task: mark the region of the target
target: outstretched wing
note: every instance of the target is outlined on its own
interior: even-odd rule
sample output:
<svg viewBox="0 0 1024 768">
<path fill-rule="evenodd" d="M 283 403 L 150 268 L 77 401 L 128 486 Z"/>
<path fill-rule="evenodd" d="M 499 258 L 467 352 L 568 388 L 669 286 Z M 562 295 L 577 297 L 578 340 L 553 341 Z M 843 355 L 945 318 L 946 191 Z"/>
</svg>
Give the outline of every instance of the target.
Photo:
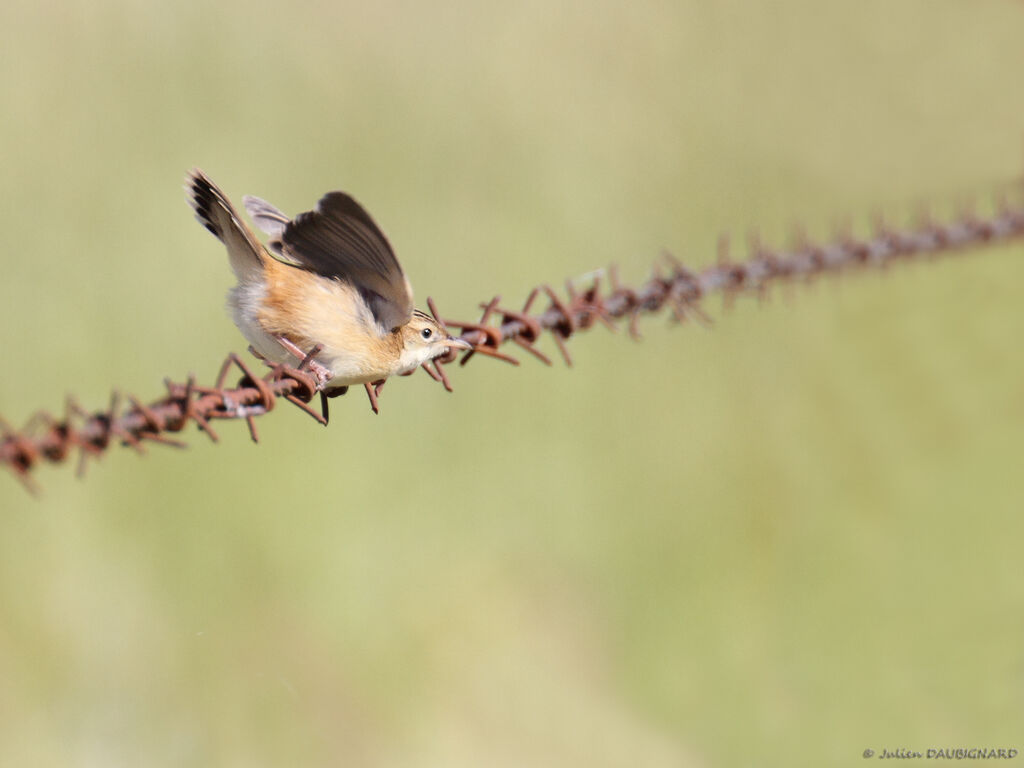
<svg viewBox="0 0 1024 768">
<path fill-rule="evenodd" d="M 407 323 L 412 315 L 413 303 L 411 288 L 385 236 L 366 211 L 350 195 L 335 191 L 327 194 L 319 201 L 316 210 L 299 214 L 295 219 L 285 224 L 280 236 L 282 257 L 326 277 L 336 278 L 352 284 L 366 300 L 383 331 L 387 332 Z M 272 229 L 280 225 L 264 208 L 254 218 L 266 232 L 265 222 Z M 264 203 L 275 214 L 281 213 Z"/>
</svg>

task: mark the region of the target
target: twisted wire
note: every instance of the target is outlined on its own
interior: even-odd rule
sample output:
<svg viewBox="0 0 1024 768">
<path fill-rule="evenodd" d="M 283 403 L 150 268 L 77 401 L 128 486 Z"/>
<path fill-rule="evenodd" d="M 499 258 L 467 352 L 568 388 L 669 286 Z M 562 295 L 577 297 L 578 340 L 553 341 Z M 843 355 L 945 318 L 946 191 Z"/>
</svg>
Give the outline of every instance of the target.
<svg viewBox="0 0 1024 768">
<path fill-rule="evenodd" d="M 720 240 L 717 263 L 695 272 L 667 253 L 655 267 L 649 280 L 635 288 L 622 284 L 614 266 L 593 275 L 585 289 L 568 280 L 562 296 L 546 284 L 532 290 L 519 311 L 503 307 L 498 296 L 480 305 L 483 313 L 478 321 L 442 321 L 461 330 L 459 336 L 473 346 L 460 357 L 463 365 L 479 353 L 518 365 L 518 360 L 501 349 L 510 341 L 548 366 L 553 361 L 535 344 L 550 336 L 567 364 L 573 363 L 565 342 L 574 335 L 599 323 L 615 331 L 617 321 L 626 320 L 630 334 L 638 337 L 638 316 L 668 309 L 675 320 L 709 321 L 701 303 L 716 293 L 730 300 L 738 294 L 763 294 L 773 284 L 859 268 L 883 268 L 893 263 L 1003 243 L 1024 237 L 1024 205 L 1001 202 L 989 217 L 964 212 L 943 223 L 924 216 L 916 226 L 900 229 L 878 223 L 872 235 L 860 239 L 847 234 L 820 245 L 805 240 L 790 250 L 771 250 L 754 241 L 745 261 L 730 260 L 727 240 Z M 315 378 L 305 369 L 315 350 L 297 368 L 274 364 L 264 376 L 258 376 L 234 353 L 225 359 L 213 387 L 199 386 L 191 375 L 183 384 L 165 380 L 166 395 L 146 405 L 134 397 L 123 398 L 115 391 L 107 408 L 89 414 L 69 398 L 62 419 L 40 410 L 19 431 L 0 417 L 0 459 L 31 492 L 37 490 L 30 473 L 40 462 L 61 463 L 78 451 L 80 472 L 89 458 L 99 457 L 115 442 L 144 453 L 146 441 L 180 447 L 185 444 L 168 436 L 194 423 L 216 443 L 218 436 L 210 422 L 220 419 L 246 419 L 252 440 L 259 441 L 254 418 L 271 411 L 281 397 L 305 411 L 322 424 L 327 424 L 325 399 L 320 413 L 308 405 L 320 392 Z M 453 350 L 422 368 L 451 392 L 445 366 L 460 355 Z M 233 367 L 242 375 L 235 386 L 224 385 Z M 537 299 L 547 300 L 546 309 L 533 311 Z M 435 303 L 428 299 L 431 311 L 440 320 Z M 379 394 L 382 382 L 371 388 Z"/>
<path fill-rule="evenodd" d="M 511 340 L 550 365 L 550 360 L 532 345 L 546 330 L 554 340 L 567 364 L 572 362 L 564 342 L 575 333 L 592 327 L 596 321 L 613 328 L 612 321 L 628 317 L 630 334 L 638 336 L 637 318 L 641 314 L 655 313 L 668 306 L 676 320 L 710 321 L 701 304 L 709 296 L 720 293 L 728 301 L 741 292 L 763 295 L 772 283 L 798 279 L 811 280 L 823 274 L 868 267 L 884 268 L 895 262 L 958 252 L 973 248 L 1001 243 L 1024 237 L 1024 206 L 1012 207 L 1002 200 L 997 211 L 987 218 L 968 212 L 942 223 L 926 216 L 915 228 L 897 229 L 878 221 L 873 235 L 862 239 L 846 234 L 829 243 L 817 244 L 807 241 L 790 250 L 769 250 L 754 239 L 748 259 L 737 263 L 729 259 L 727 239 L 719 240 L 719 261 L 699 272 L 693 272 L 670 254 L 663 254 L 666 270 L 656 264 L 653 276 L 637 289 L 622 285 L 613 266 L 608 271 L 608 287 L 603 286 L 598 275 L 583 292 L 567 282 L 565 300 L 545 285 L 531 291 L 521 311 L 501 309 L 498 296 L 481 306 L 483 313 L 478 322 L 446 321 L 463 329 L 462 338 L 475 346 L 464 354 L 462 364 L 468 361 L 476 351 L 516 362 L 497 348 Z M 531 314 L 532 305 L 541 294 L 549 300 L 549 307 L 537 314 Z"/>
</svg>

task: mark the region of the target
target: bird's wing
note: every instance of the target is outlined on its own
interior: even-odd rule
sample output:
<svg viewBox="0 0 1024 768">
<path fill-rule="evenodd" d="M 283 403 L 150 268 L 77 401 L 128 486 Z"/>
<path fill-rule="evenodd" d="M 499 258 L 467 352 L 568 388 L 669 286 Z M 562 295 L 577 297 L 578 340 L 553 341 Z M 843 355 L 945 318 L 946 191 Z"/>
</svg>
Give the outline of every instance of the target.
<svg viewBox="0 0 1024 768">
<path fill-rule="evenodd" d="M 273 205 L 257 197 L 247 195 L 243 197 L 243 204 L 250 217 L 260 230 L 271 237 L 278 238 L 282 235 L 289 221 L 288 217 Z"/>
<path fill-rule="evenodd" d="M 413 303 L 411 288 L 385 236 L 366 211 L 349 195 L 336 191 L 325 194 L 314 211 L 302 213 L 286 223 L 280 235 L 280 255 L 287 260 L 326 277 L 340 279 L 353 285 L 365 299 L 382 330 L 387 333 L 408 322 L 412 315 Z M 268 216 L 262 207 L 254 218 L 259 225 L 261 218 L 273 228 L 279 226 L 277 215 L 284 216 L 271 206 L 264 204 L 275 213 Z"/>
</svg>

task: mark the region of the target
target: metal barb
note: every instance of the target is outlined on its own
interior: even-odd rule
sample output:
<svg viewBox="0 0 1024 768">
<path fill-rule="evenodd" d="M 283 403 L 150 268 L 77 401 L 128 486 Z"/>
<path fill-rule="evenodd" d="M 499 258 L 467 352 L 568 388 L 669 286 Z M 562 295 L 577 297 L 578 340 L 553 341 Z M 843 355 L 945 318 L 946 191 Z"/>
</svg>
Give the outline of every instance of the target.
<svg viewBox="0 0 1024 768">
<path fill-rule="evenodd" d="M 876 213 L 872 233 L 858 239 L 847 225 L 829 242 L 813 243 L 799 230 L 790 249 L 769 249 L 753 234 L 745 262 L 730 259 L 728 238 L 719 240 L 717 259 L 702 271 L 693 271 L 669 253 L 664 254 L 648 280 L 635 288 L 621 283 L 616 266 L 597 272 L 585 291 L 568 282 L 564 297 L 545 284 L 531 291 L 519 312 L 502 307 L 498 296 L 481 305 L 482 314 L 478 322 L 443 321 L 432 298 L 427 300 L 430 311 L 441 325 L 461 328 L 460 338 L 473 346 L 460 357 L 463 366 L 478 353 L 517 365 L 519 361 L 499 350 L 510 340 L 548 366 L 552 360 L 535 346 L 543 337 L 551 337 L 568 365 L 573 364 L 566 343 L 572 336 L 599 323 L 614 329 L 617 321 L 626 321 L 631 337 L 639 338 L 638 317 L 668 310 L 679 320 L 691 318 L 710 324 L 703 302 L 716 292 L 729 304 L 740 294 L 764 298 L 771 286 L 869 267 L 884 268 L 894 261 L 922 260 L 969 249 L 1024 239 L 1024 202 L 1011 203 L 1002 191 L 987 217 L 966 205 L 944 221 L 922 207 L 911 225 L 900 229 Z M 115 391 L 106 410 L 87 413 L 69 396 L 61 420 L 41 410 L 19 431 L 0 418 L 0 464 L 6 465 L 31 493 L 38 490 L 31 473 L 39 463 L 63 463 L 77 448 L 81 470 L 90 457 L 99 457 L 115 442 L 143 452 L 145 440 L 181 448 L 185 444 L 167 435 L 182 431 L 191 421 L 215 442 L 220 438 L 210 425 L 214 419 L 245 419 L 253 442 L 259 440 L 253 418 L 270 412 L 282 397 L 325 425 L 328 420 L 309 405 L 321 392 L 315 375 L 308 370 L 318 348 L 314 347 L 296 367 L 268 363 L 268 373 L 261 378 L 238 356 L 232 353 L 222 362 L 213 387 L 200 387 L 192 375 L 182 384 L 165 379 L 166 396 L 146 405 L 132 395 L 122 399 Z M 455 349 L 422 368 L 450 392 L 451 386 L 443 364 L 455 361 Z M 234 387 L 226 384 L 230 370 L 237 367 L 242 376 Z M 365 387 L 374 405 L 383 381 Z M 550 302 L 544 311 L 533 311 L 534 302 L 543 294 Z"/>
</svg>

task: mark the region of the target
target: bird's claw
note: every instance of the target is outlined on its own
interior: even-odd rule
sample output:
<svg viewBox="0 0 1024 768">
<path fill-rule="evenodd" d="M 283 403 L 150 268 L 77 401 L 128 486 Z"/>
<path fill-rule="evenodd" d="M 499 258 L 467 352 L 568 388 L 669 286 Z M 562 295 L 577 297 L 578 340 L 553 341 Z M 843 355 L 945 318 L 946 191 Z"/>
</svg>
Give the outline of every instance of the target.
<svg viewBox="0 0 1024 768">
<path fill-rule="evenodd" d="M 293 342 L 285 337 L 280 336 L 276 338 L 282 347 L 301 361 L 297 367 L 298 371 L 307 371 L 315 378 L 317 390 L 322 391 L 326 389 L 328 384 L 334 377 L 333 372 L 314 358 L 323 348 L 322 344 L 317 344 L 309 351 L 305 352 Z"/>
</svg>

